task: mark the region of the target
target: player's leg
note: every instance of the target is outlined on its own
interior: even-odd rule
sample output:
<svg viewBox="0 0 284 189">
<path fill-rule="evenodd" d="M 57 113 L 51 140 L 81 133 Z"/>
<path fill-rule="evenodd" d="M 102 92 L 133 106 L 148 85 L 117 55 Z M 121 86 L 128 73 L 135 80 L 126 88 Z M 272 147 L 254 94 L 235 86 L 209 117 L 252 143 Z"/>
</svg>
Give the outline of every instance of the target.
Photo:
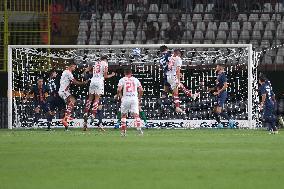
<svg viewBox="0 0 284 189">
<path fill-rule="evenodd" d="M 96 115 L 99 105 L 100 96 L 104 94 L 104 82 L 102 81 L 98 81 L 96 82 L 95 82 L 93 86 L 94 86 L 94 100 L 93 105 L 92 112 L 94 119 L 96 116 Z"/>
<path fill-rule="evenodd" d="M 170 84 L 171 88 L 173 91 L 173 100 L 176 108 L 175 109 L 176 112 L 179 113 L 184 113 L 182 109 L 180 107 L 180 103 L 178 89 L 178 84 L 177 80 L 175 76 L 168 76 L 167 79 L 168 83 Z"/>
<path fill-rule="evenodd" d="M 135 125 L 137 130 L 140 135 L 143 135 L 143 132 L 141 128 L 141 120 L 139 114 L 139 104 L 138 99 L 133 98 L 131 101 L 130 106 L 130 112 L 133 113 L 135 121 Z"/>
<path fill-rule="evenodd" d="M 199 95 L 200 97 L 200 93 L 198 93 L 192 94 L 192 91 L 188 89 L 181 83 L 179 84 L 179 88 L 181 88 L 183 92 L 184 92 L 186 96 L 193 98 L 195 100 Z"/>
<path fill-rule="evenodd" d="M 122 117 L 121 112 L 122 111 L 118 110 L 117 115 L 117 122 L 114 127 L 114 129 L 118 129 L 120 127 L 121 121 L 121 115 Z"/>
<path fill-rule="evenodd" d="M 141 121 L 140 117 L 138 113 L 134 113 L 135 125 L 137 130 L 140 135 L 143 135 L 143 132 L 141 126 Z"/>
<path fill-rule="evenodd" d="M 68 96 L 66 105 L 67 105 L 64 117 L 62 121 L 63 125 L 65 126 L 65 130 L 68 130 L 68 121 L 72 120 L 73 119 L 72 116 L 73 111 L 76 103 L 76 99 L 71 95 L 69 96 Z"/>
<path fill-rule="evenodd" d="M 274 113 L 274 109 L 273 107 L 271 108 L 267 108 L 267 106 L 264 110 L 264 117 L 265 125 L 267 126 L 270 133 L 271 134 L 277 134 L 278 132 L 276 125 L 276 117 Z"/>
<path fill-rule="evenodd" d="M 142 109 L 140 105 L 139 110 L 139 115 L 141 119 L 142 117 L 143 122 L 144 120 L 145 126 L 148 130 L 149 127 L 147 121 L 147 119 L 145 113 Z"/>
<path fill-rule="evenodd" d="M 100 104 L 97 110 L 98 125 L 98 127 L 101 131 L 105 131 L 105 128 L 104 130 L 102 122 L 103 116 L 102 104 L 101 106 Z"/>
<path fill-rule="evenodd" d="M 100 95 L 98 94 L 93 95 L 95 96 L 92 109 L 92 113 L 94 118 L 95 118 L 99 105 Z"/>
<path fill-rule="evenodd" d="M 176 107 L 175 110 L 177 113 L 184 113 L 182 109 L 180 107 L 180 102 L 179 97 L 178 88 L 176 85 L 173 90 L 173 98 L 175 106 Z"/>
<path fill-rule="evenodd" d="M 219 128 L 223 128 L 223 124 L 221 123 L 221 119 L 220 114 L 222 110 L 222 108 L 218 103 L 217 105 L 214 109 L 214 114 L 213 112 L 214 116 L 214 117 L 217 123 L 218 123 L 217 127 Z"/>
<path fill-rule="evenodd" d="M 34 116 L 34 121 L 33 119 L 34 124 L 38 124 L 38 122 L 40 118 L 40 105 L 36 103 L 35 102 Z"/>
<path fill-rule="evenodd" d="M 127 129 L 126 122 L 127 114 L 123 113 L 122 115 L 121 124 L 121 136 L 126 136 L 126 127 Z"/>
<path fill-rule="evenodd" d="M 83 117 L 84 121 L 83 126 L 83 130 L 86 131 L 87 129 L 87 124 L 89 113 L 93 99 L 94 99 L 94 95 L 93 94 L 89 94 L 87 99 L 84 111 L 84 115 Z"/>
<path fill-rule="evenodd" d="M 226 91 L 222 93 L 221 93 L 218 100 L 218 106 L 222 107 L 221 108 L 220 116 L 226 119 L 227 121 L 228 119 L 228 127 L 231 128 L 235 128 L 235 121 L 230 118 L 230 117 L 224 109 L 224 107 L 227 97 L 227 93 Z"/>
<path fill-rule="evenodd" d="M 127 114 L 130 109 L 131 105 L 130 107 L 131 102 L 127 99 L 122 99 L 121 102 L 121 109 L 120 107 L 121 111 L 121 136 L 126 136 L 126 129 L 127 127 L 126 122 Z"/>
<path fill-rule="evenodd" d="M 170 86 L 167 80 L 167 78 L 168 77 L 164 76 L 163 81 L 163 85 L 164 85 L 162 94 L 161 98 L 166 98 L 170 90 Z"/>
<path fill-rule="evenodd" d="M 47 131 L 50 131 L 51 130 L 52 120 L 55 115 L 56 112 L 55 111 L 56 107 L 59 107 L 59 104 L 57 104 L 57 100 L 56 97 L 53 96 L 49 96 L 47 100 L 47 110 L 44 110 L 48 113 L 46 113 L 47 121 Z"/>
</svg>

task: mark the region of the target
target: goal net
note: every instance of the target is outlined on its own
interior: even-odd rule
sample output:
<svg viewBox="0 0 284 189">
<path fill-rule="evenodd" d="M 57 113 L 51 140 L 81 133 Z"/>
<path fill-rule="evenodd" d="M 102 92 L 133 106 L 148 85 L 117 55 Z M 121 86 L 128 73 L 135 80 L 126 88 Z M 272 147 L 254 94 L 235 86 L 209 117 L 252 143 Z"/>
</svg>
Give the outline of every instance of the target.
<svg viewBox="0 0 284 189">
<path fill-rule="evenodd" d="M 194 93 L 200 92 L 200 96 L 196 99 L 189 98 L 180 90 L 180 101 L 181 107 L 186 113 L 182 114 L 175 113 L 172 97 L 170 92 L 167 98 L 161 98 L 163 89 L 163 70 L 160 65 L 161 52 L 159 50 L 160 44 L 143 45 L 139 44 L 131 45 L 117 45 L 71 46 L 41 45 L 9 46 L 8 56 L 9 64 L 9 128 L 36 127 L 45 126 L 45 114 L 41 113 L 40 124 L 34 125 L 33 123 L 34 113 L 33 96 L 27 93 L 32 86 L 37 84 L 37 80 L 40 76 L 47 84 L 49 76 L 49 71 L 54 68 L 58 73 L 58 80 L 67 63 L 74 62 L 78 65 L 76 71 L 73 73 L 76 79 L 82 80 L 82 73 L 90 61 L 94 61 L 99 59 L 101 55 L 108 55 L 109 71 L 117 72 L 116 76 L 105 81 L 105 93 L 101 100 L 103 107 L 104 125 L 112 128 L 116 120 L 120 105 L 114 98 L 117 88 L 118 81 L 123 75 L 123 65 L 129 65 L 132 67 L 134 76 L 140 80 L 145 91 L 142 100 L 142 108 L 146 115 L 150 127 L 183 128 L 210 127 L 216 127 L 216 123 L 213 116 L 214 105 L 217 97 L 207 92 L 208 88 L 216 85 L 216 75 L 215 68 L 218 63 L 225 63 L 225 70 L 228 80 L 228 98 L 225 105 L 225 109 L 231 118 L 236 120 L 238 127 L 254 128 L 258 126 L 259 114 L 258 116 L 257 65 L 257 60 L 253 58 L 252 46 L 249 44 L 168 44 L 169 50 L 177 48 L 181 49 L 183 64 L 181 68 L 182 77 L 181 82 Z M 71 92 L 77 100 L 72 126 L 77 127 L 82 126 L 83 111 L 86 98 L 88 94 L 88 85 L 84 86 L 72 86 Z M 53 120 L 53 126 L 61 127 L 60 119 L 63 115 L 58 111 Z"/>
</svg>

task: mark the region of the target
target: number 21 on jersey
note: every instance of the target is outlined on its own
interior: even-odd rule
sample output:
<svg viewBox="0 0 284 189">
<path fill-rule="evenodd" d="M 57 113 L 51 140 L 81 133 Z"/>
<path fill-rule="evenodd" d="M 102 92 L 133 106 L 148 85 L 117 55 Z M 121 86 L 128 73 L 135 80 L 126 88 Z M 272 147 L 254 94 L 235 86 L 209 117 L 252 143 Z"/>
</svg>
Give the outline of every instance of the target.
<svg viewBox="0 0 284 189">
<path fill-rule="evenodd" d="M 126 84 L 126 92 L 135 92 L 135 85 L 133 81 L 127 81 Z"/>
</svg>

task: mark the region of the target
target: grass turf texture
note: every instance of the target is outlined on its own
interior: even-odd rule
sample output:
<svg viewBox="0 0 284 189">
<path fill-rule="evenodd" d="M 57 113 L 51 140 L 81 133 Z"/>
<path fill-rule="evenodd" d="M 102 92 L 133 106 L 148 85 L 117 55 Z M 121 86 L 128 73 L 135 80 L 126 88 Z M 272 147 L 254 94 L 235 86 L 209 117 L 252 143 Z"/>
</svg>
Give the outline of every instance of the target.
<svg viewBox="0 0 284 189">
<path fill-rule="evenodd" d="M 284 142 L 284 137 L 280 135 L 268 135 L 266 131 L 254 130 L 146 130 L 144 137 L 138 136 L 134 130 L 129 131 L 126 138 L 120 137 L 118 130 L 108 130 L 104 133 L 94 130 L 83 132 L 79 130 L 73 130 L 67 133 L 60 129 L 53 132 L 47 132 L 43 130 L 20 130 L 14 131 L 0 130 L 0 189 L 6 189 L 49 189 L 54 188 L 65 189 L 82 188 L 86 189 L 91 188 L 156 188 L 171 188 L 219 188 L 243 188 L 283 188 L 284 182 L 283 176 L 284 164 L 284 150 L 282 146 Z"/>
</svg>

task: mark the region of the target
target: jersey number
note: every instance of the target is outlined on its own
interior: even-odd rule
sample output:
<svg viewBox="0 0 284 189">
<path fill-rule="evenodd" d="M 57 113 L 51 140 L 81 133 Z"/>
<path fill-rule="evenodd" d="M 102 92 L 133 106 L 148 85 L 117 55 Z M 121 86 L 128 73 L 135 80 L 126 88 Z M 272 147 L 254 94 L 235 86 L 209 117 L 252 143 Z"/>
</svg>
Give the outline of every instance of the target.
<svg viewBox="0 0 284 189">
<path fill-rule="evenodd" d="M 135 86 L 133 81 L 129 82 L 126 82 L 126 92 L 135 92 Z"/>
<path fill-rule="evenodd" d="M 100 64 L 96 64 L 95 67 L 95 72 L 96 74 L 100 73 Z"/>
</svg>

